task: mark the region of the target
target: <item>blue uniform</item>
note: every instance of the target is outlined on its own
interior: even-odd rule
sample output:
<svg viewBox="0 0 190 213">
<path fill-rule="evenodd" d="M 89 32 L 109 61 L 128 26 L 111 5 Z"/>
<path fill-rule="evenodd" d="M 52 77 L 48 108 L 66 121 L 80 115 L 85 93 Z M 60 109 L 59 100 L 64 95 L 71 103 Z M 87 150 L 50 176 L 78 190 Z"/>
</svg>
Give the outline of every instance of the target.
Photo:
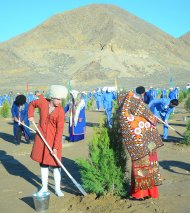
<svg viewBox="0 0 190 213">
<path fill-rule="evenodd" d="M 160 117 L 161 117 L 162 120 L 167 123 L 168 120 L 171 113 L 172 113 L 173 109 L 174 108 L 169 106 L 170 102 L 170 99 L 168 98 L 160 98 L 162 99 L 157 99 L 150 102 L 148 106 L 149 106 L 151 111 L 155 116 Z M 168 135 L 168 126 L 164 125 L 164 130 L 163 139 L 167 139 Z"/>
<path fill-rule="evenodd" d="M 177 88 L 174 89 L 174 90 L 170 92 L 168 96 L 170 99 L 171 100 L 180 98 L 179 97 L 179 93 Z"/>
<path fill-rule="evenodd" d="M 109 127 L 112 127 L 112 111 L 113 105 L 112 101 L 117 99 L 116 98 L 116 97 L 113 92 L 108 92 L 106 91 L 103 95 L 103 104 L 107 117 L 107 119 Z"/>
<path fill-rule="evenodd" d="M 102 93 L 101 92 L 98 92 L 94 93 L 94 98 L 96 102 L 96 106 L 97 110 L 100 110 L 102 107 Z"/>
<path fill-rule="evenodd" d="M 153 89 L 148 90 L 150 91 L 145 92 L 144 98 L 144 102 L 147 104 L 149 104 L 153 99 L 154 101 L 154 93 Z"/>
<path fill-rule="evenodd" d="M 167 92 L 164 88 L 161 92 L 161 98 L 167 98 Z"/>
<path fill-rule="evenodd" d="M 27 98 L 27 102 L 30 103 L 32 101 L 37 99 L 34 94 L 28 94 Z"/>
<path fill-rule="evenodd" d="M 29 107 L 28 103 L 25 103 L 25 104 L 21 106 L 17 106 L 15 103 L 14 101 L 11 109 L 12 117 L 15 117 L 22 122 L 23 120 L 24 122 L 24 124 L 28 126 L 30 125 L 28 118 L 28 105 Z M 18 138 L 18 130 L 20 129 L 24 131 L 24 135 L 27 142 L 30 142 L 28 141 L 30 137 L 30 130 L 27 128 L 21 125 L 19 127 L 19 123 L 15 121 L 14 122 L 13 129 L 15 142 L 20 143 L 20 138 Z"/>
</svg>

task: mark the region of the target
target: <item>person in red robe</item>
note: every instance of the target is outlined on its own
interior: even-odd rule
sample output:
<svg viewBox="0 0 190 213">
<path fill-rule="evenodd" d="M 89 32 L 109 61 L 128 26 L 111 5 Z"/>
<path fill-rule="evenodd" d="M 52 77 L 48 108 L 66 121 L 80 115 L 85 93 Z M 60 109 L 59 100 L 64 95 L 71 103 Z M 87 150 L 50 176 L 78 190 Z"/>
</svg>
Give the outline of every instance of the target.
<svg viewBox="0 0 190 213">
<path fill-rule="evenodd" d="M 130 194 L 132 197 L 132 199 L 141 200 L 152 197 L 153 198 L 158 198 L 158 186 L 162 184 L 161 176 L 159 171 L 159 167 L 157 155 L 157 149 L 164 145 L 156 127 L 157 120 L 146 105 L 142 100 L 145 92 L 145 88 L 141 86 L 136 88 L 136 93 L 130 92 L 125 96 L 121 97 L 121 103 L 119 103 L 121 108 L 120 115 L 120 122 L 121 128 L 122 138 L 130 155 L 132 161 L 131 184 L 131 190 Z"/>
<path fill-rule="evenodd" d="M 39 107 L 40 111 L 40 118 L 38 123 L 38 127 L 40 131 L 53 151 L 53 152 L 59 159 L 61 162 L 62 152 L 62 137 L 64 126 L 64 118 L 65 116 L 64 111 L 61 105 L 62 99 L 67 97 L 67 91 L 66 87 L 58 85 L 51 85 L 49 93 L 49 99 L 42 98 L 32 101 L 29 105 L 28 116 L 30 121 L 33 122 L 34 120 L 34 109 Z M 60 188 L 61 178 L 60 167 L 46 146 L 39 134 L 36 134 L 31 154 L 31 159 L 39 163 L 40 163 L 41 171 L 42 187 L 40 191 L 38 192 L 39 194 L 43 193 L 48 192 L 48 178 L 49 166 L 53 167 L 53 171 L 55 184 L 55 194 L 61 197 L 64 196 Z"/>
</svg>

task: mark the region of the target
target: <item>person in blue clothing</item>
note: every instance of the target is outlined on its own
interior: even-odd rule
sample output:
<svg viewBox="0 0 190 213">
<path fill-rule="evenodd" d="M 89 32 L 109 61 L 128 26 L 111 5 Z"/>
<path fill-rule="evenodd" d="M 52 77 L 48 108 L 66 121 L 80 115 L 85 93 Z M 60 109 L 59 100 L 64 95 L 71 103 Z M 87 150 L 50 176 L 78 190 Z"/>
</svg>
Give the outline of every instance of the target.
<svg viewBox="0 0 190 213">
<path fill-rule="evenodd" d="M 154 100 L 155 97 L 153 96 L 155 96 L 153 88 L 152 87 L 147 91 L 145 92 L 144 97 L 144 103 L 148 104 L 153 100 Z"/>
<path fill-rule="evenodd" d="M 102 107 L 102 99 L 103 99 L 101 90 L 99 87 L 94 94 L 95 95 L 93 95 L 96 102 L 96 110 L 98 110 L 99 111 Z"/>
<path fill-rule="evenodd" d="M 15 145 L 20 145 L 21 140 L 22 132 L 24 133 L 25 139 L 28 144 L 30 144 L 30 130 L 22 125 L 24 124 L 28 126 L 29 126 L 28 113 L 28 106 L 29 106 L 27 102 L 26 101 L 26 96 L 22 95 L 18 95 L 13 103 L 11 110 L 12 115 L 14 123 L 13 128 L 14 135 L 14 139 Z"/>
<path fill-rule="evenodd" d="M 107 119 L 108 124 L 111 129 L 112 127 L 112 112 L 113 104 L 113 100 L 116 100 L 116 96 L 108 87 L 105 93 L 104 91 L 103 98 L 103 105 L 106 113 Z"/>
<path fill-rule="evenodd" d="M 180 98 L 179 97 L 179 92 L 177 88 L 173 89 L 174 88 L 170 88 L 170 91 L 168 96 L 170 99 L 171 100 Z"/>
<path fill-rule="evenodd" d="M 159 117 L 166 123 L 168 123 L 168 118 L 169 120 L 170 115 L 173 111 L 174 107 L 176 107 L 178 104 L 178 100 L 176 99 L 171 100 L 168 98 L 162 98 L 160 99 L 156 99 L 151 101 L 148 105 L 149 106 L 151 111 L 155 116 Z M 168 133 L 168 126 L 164 124 L 163 129 L 164 127 L 163 140 L 166 141 L 167 141 Z"/>
<path fill-rule="evenodd" d="M 86 120 L 85 111 L 85 102 L 82 95 L 77 91 L 75 90 L 70 91 L 71 99 L 70 103 L 66 105 L 64 109 L 65 113 L 70 112 L 69 123 L 69 141 L 72 142 L 76 142 L 84 139 L 85 135 Z"/>
<path fill-rule="evenodd" d="M 170 88 L 170 92 L 169 93 L 168 98 L 170 98 L 170 100 L 177 99 L 179 99 L 179 93 L 178 88 L 172 89 L 174 88 Z M 172 114 L 174 114 L 175 108 L 173 108 Z"/>
<path fill-rule="evenodd" d="M 27 95 L 27 102 L 29 103 L 36 99 L 34 94 L 31 92 Z"/>
<path fill-rule="evenodd" d="M 164 89 L 162 89 L 160 98 L 167 98 L 167 91 Z"/>
</svg>

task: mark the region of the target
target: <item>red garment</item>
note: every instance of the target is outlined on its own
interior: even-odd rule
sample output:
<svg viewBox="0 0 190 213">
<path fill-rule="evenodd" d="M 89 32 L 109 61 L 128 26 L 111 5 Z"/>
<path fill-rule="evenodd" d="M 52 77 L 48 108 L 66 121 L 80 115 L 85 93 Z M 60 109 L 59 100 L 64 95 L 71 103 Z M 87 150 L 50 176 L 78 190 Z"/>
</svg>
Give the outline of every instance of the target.
<svg viewBox="0 0 190 213">
<path fill-rule="evenodd" d="M 145 190 L 140 190 L 131 194 L 131 196 L 137 199 L 143 198 L 146 197 L 158 198 L 159 196 L 158 190 L 158 186 L 154 186 L 153 188 Z"/>
<path fill-rule="evenodd" d="M 62 136 L 64 125 L 64 118 L 65 116 L 63 108 L 61 106 L 55 107 L 54 111 L 53 112 L 49 114 L 49 102 L 46 98 L 41 98 L 33 101 L 29 104 L 28 117 L 34 117 L 34 108 L 39 108 L 40 110 L 40 119 L 38 125 L 38 127 L 40 131 L 46 140 L 49 145 L 52 149 L 57 149 L 57 156 L 61 162 L 62 146 Z M 59 166 L 54 158 L 50 153 L 50 152 L 41 138 L 39 134 L 36 134 L 34 143 L 31 154 L 31 158 L 35 161 L 39 162 L 40 163 L 52 166 Z"/>
<path fill-rule="evenodd" d="M 147 156 L 137 161 L 132 161 L 132 165 L 131 184 L 131 196 L 138 199 L 141 198 L 147 197 L 158 198 L 159 196 L 158 191 L 158 187 L 156 187 L 162 183 L 162 182 L 159 170 L 157 154 L 155 150 L 153 153 L 151 153 Z"/>
</svg>

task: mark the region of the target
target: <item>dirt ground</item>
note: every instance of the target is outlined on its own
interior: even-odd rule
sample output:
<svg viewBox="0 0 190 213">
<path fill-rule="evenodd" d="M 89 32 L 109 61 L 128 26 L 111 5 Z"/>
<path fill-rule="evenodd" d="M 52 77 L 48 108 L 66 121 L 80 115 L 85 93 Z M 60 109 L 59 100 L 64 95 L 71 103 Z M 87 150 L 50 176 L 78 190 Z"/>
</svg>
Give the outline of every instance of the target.
<svg viewBox="0 0 190 213">
<path fill-rule="evenodd" d="M 49 183 L 50 199 L 49 212 L 54 213 L 62 213 L 66 212 L 73 213 L 123 213 L 127 212 L 144 213 L 151 213 L 155 212 L 162 213 L 189 213 L 190 211 L 190 147 L 178 145 L 179 137 L 175 132 L 169 130 L 170 142 L 165 142 L 165 146 L 159 149 L 158 153 L 161 172 L 163 179 L 163 185 L 159 187 L 159 191 L 160 195 L 159 199 L 150 199 L 143 201 L 134 201 L 127 199 L 120 199 L 108 196 L 99 198 L 92 194 L 83 197 L 64 172 L 62 174 L 62 190 L 65 195 L 63 198 L 56 197 L 54 193 L 54 183 L 52 173 L 49 174 Z M 0 123 L 0 186 L 0 213 L 31 213 L 35 212 L 32 194 L 38 190 L 41 186 L 40 173 L 40 169 L 38 164 L 30 159 L 30 153 L 33 145 L 28 145 L 23 141 L 20 146 L 15 146 L 13 141 L 12 126 L 12 120 L 0 118 Z M 80 183 L 79 171 L 75 161 L 78 158 L 84 158 L 88 156 L 88 143 L 93 133 L 93 126 L 97 126 L 101 117 L 103 116 L 103 112 L 93 112 L 87 112 L 87 133 L 85 141 L 74 143 L 69 143 L 65 141 L 62 152 L 63 159 L 62 161 L 64 165 L 73 177 Z M 184 132 L 187 121 L 183 121 L 185 116 L 190 117 L 184 110 L 181 104 L 176 110 L 174 115 L 169 123 L 180 132 Z M 64 134 L 68 137 L 68 125 L 66 122 Z M 162 135 L 162 125 L 157 126 Z"/>
</svg>

